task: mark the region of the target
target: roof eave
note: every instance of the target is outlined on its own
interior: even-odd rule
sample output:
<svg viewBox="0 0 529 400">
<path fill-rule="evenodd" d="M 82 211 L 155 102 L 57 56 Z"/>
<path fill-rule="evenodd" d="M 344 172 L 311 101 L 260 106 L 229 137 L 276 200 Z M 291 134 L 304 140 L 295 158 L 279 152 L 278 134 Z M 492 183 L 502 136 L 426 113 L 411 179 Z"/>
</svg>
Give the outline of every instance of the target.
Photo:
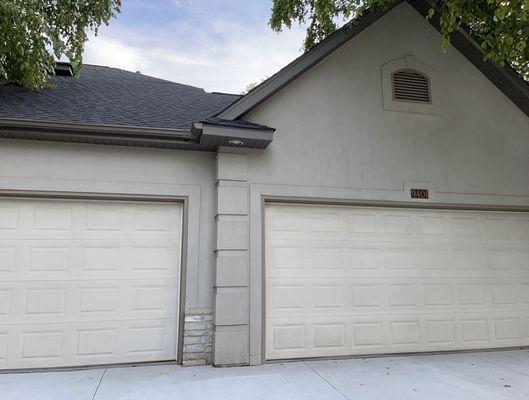
<svg viewBox="0 0 529 400">
<path fill-rule="evenodd" d="M 134 126 L 103 124 L 92 124 L 72 123 L 54 122 L 38 120 L 33 120 L 10 118 L 0 118 L 0 130 L 6 129 L 15 130 L 32 130 L 62 132 L 72 132 L 76 133 L 83 132 L 87 132 L 102 134 L 123 134 L 135 136 L 141 136 L 164 137 L 173 139 L 178 138 L 178 139 L 191 140 L 196 139 L 192 134 L 191 129 L 172 129 Z"/>
<path fill-rule="evenodd" d="M 191 131 L 172 129 L 146 128 L 132 126 L 110 125 L 97 125 L 61 123 L 31 120 L 13 119 L 0 119 L 0 138 L 9 139 L 34 140 L 79 143 L 147 147 L 194 150 L 200 150 L 198 139 Z"/>
<path fill-rule="evenodd" d="M 194 123 L 189 130 L 183 130 L 113 125 L 97 125 L 62 123 L 32 120 L 10 119 L 0 119 L 0 138 L 9 139 L 35 140 L 48 141 L 126 146 L 176 149 L 202 151 L 217 151 L 220 146 L 227 146 L 263 149 L 272 141 L 273 129 L 267 130 L 219 126 L 206 123 Z M 229 142 L 235 140 L 243 143 L 236 146 Z"/>
</svg>

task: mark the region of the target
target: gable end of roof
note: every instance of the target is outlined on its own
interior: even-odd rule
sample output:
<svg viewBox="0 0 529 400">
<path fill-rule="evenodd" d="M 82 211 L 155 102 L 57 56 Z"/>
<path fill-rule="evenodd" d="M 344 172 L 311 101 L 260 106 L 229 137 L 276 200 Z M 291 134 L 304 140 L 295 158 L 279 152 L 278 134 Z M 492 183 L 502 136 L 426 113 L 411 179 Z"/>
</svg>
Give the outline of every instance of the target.
<svg viewBox="0 0 529 400">
<path fill-rule="evenodd" d="M 239 119 L 264 102 L 348 41 L 370 26 L 394 8 L 404 2 L 409 4 L 424 18 L 433 4 L 431 0 L 395 0 L 390 6 L 371 11 L 341 28 L 334 33 L 248 93 L 220 112 L 217 116 L 224 119 Z M 529 84 L 521 76 L 508 66 L 499 66 L 490 61 L 484 60 L 484 54 L 480 46 L 465 29 L 460 29 L 452 34 L 452 45 L 461 53 L 478 69 L 525 114 L 529 117 Z M 440 31 L 439 16 L 437 12 L 428 22 L 437 30 Z"/>
</svg>

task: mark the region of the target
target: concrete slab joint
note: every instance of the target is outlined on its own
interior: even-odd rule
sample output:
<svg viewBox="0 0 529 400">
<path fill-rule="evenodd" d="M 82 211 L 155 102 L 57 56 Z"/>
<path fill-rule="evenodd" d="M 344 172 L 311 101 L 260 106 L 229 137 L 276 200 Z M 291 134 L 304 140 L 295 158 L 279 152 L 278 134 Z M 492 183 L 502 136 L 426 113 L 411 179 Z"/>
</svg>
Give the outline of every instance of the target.
<svg viewBox="0 0 529 400">
<path fill-rule="evenodd" d="M 249 365 L 249 332 L 248 319 L 249 301 L 248 282 L 249 266 L 248 257 L 249 227 L 248 220 L 249 189 L 247 181 L 247 155 L 238 153 L 220 152 L 217 155 L 217 176 L 216 189 L 217 193 L 216 238 L 215 246 L 216 260 L 214 341 L 213 363 L 218 366 L 239 365 Z"/>
</svg>

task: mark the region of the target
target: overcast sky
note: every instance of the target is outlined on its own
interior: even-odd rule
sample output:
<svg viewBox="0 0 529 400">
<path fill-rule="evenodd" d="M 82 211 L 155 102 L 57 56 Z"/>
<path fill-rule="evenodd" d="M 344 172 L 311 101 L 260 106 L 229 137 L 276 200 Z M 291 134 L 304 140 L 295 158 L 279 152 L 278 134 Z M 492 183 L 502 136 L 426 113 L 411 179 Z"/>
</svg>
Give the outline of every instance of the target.
<svg viewBox="0 0 529 400">
<path fill-rule="evenodd" d="M 201 87 L 209 91 L 240 93 L 249 83 L 258 81 L 271 75 L 300 55 L 304 37 L 304 29 L 298 27 L 277 34 L 268 25 L 272 0 L 124 0 L 121 14 L 106 27 L 101 28 L 98 36 L 87 42 L 84 63 L 112 66 L 132 71 L 140 71 L 144 74 Z"/>
</svg>

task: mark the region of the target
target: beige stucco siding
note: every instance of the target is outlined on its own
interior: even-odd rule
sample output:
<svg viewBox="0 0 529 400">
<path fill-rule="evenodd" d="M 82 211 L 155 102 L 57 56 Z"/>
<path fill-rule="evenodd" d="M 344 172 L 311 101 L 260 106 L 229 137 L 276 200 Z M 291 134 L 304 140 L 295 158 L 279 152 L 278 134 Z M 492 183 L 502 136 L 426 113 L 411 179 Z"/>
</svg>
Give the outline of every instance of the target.
<svg viewBox="0 0 529 400">
<path fill-rule="evenodd" d="M 441 51 L 439 34 L 408 3 L 403 3 L 246 116 L 250 121 L 271 126 L 277 129 L 274 141 L 267 150 L 249 157 L 249 175 L 251 181 L 261 183 L 384 189 L 398 190 L 406 180 L 428 181 L 440 192 L 472 193 L 529 196 L 529 119 L 461 54 L 451 47 L 446 54 Z M 441 112 L 439 116 L 389 111 L 384 111 L 382 100 L 381 65 L 405 55 L 413 55 L 419 61 L 435 69 L 439 77 Z"/>
<path fill-rule="evenodd" d="M 211 153 L 127 147 L 11 140 L 0 140 L 0 189 L 31 191 L 57 191 L 87 193 L 121 194 L 151 196 L 180 196 L 189 198 L 189 222 L 186 227 L 189 234 L 187 257 L 186 304 L 187 308 L 210 308 L 212 304 L 212 286 L 214 258 L 213 250 L 215 195 L 215 171 L 214 166 L 215 154 Z"/>
</svg>

